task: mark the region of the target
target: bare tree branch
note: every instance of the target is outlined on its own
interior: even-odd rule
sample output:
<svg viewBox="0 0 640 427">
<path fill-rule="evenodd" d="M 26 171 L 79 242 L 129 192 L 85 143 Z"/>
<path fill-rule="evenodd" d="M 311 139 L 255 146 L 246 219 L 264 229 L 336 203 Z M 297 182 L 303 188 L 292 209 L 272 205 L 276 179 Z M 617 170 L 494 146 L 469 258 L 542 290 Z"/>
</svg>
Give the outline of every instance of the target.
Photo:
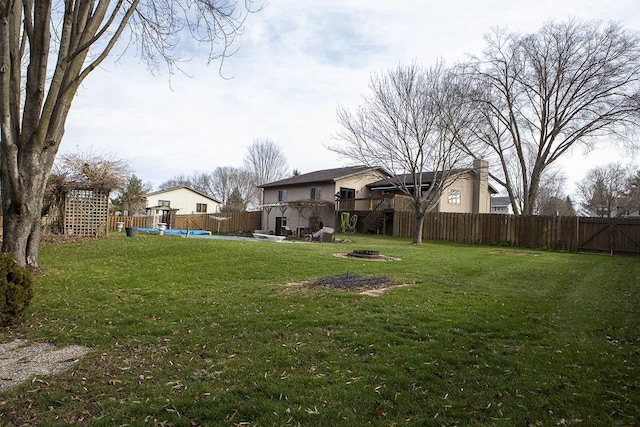
<svg viewBox="0 0 640 427">
<path fill-rule="evenodd" d="M 341 127 L 336 137 L 344 142 L 329 148 L 352 162 L 373 167 L 381 167 L 393 174 L 389 179 L 389 183 L 412 199 L 416 217 L 415 243 L 420 243 L 422 238 L 422 224 L 425 213 L 435 207 L 446 188 L 454 182 L 460 166 L 468 159 L 461 143 L 465 138 L 469 128 L 466 122 L 471 116 L 466 104 L 456 75 L 451 73 L 441 63 L 426 70 L 414 63 L 408 66 L 400 66 L 384 74 L 372 76 L 369 86 L 371 92 L 363 98 L 363 103 L 354 113 L 343 107 L 338 109 L 337 116 Z M 431 172 L 428 183 L 426 172 Z"/>
<path fill-rule="evenodd" d="M 252 12 L 252 0 L 240 0 L 97 0 L 93 1 L 65 0 L 0 0 L 0 110 L 1 144 L 0 157 L 4 221 L 2 251 L 14 253 L 19 264 L 37 266 L 40 235 L 40 216 L 46 184 L 64 133 L 64 126 L 78 87 L 114 50 L 121 40 L 125 49 L 135 44 L 141 59 L 153 70 L 164 62 L 172 73 L 181 59 L 179 46 L 190 39 L 209 45 L 208 61 L 229 55 L 237 35 L 241 34 L 247 14 Z M 26 71 L 23 76 L 23 67 L 26 62 Z"/>
<path fill-rule="evenodd" d="M 476 82 L 470 96 L 477 108 L 477 115 L 474 142 L 487 149 L 498 159 L 502 170 L 492 172 L 506 188 L 515 207 L 521 206 L 520 213 L 531 214 L 535 209 L 541 178 L 544 171 L 578 143 L 590 148 L 598 138 L 624 136 L 640 124 L 640 39 L 637 33 L 626 31 L 617 24 L 585 23 L 572 20 L 562 23 L 548 22 L 536 33 L 525 35 L 511 34 L 498 30 L 486 38 L 487 47 L 482 57 L 473 59 L 466 65 L 465 74 Z M 477 146 L 469 151 L 479 150 Z"/>
</svg>

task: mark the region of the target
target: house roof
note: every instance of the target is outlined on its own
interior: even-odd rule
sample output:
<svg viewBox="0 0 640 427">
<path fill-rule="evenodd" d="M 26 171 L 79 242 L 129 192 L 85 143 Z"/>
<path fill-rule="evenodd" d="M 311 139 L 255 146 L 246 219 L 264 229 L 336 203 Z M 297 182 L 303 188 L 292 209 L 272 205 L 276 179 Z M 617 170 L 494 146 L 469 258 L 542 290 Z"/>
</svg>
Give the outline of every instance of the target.
<svg viewBox="0 0 640 427">
<path fill-rule="evenodd" d="M 367 185 L 372 190 L 376 191 L 395 189 L 400 185 L 408 187 L 412 187 L 415 185 L 414 174 L 399 174 Z M 437 178 L 438 180 L 442 179 L 442 171 L 436 172 L 430 171 L 421 173 L 421 185 L 429 185 Z M 469 171 L 473 171 L 473 169 L 455 169 L 448 172 L 450 176 Z"/>
<path fill-rule="evenodd" d="M 378 170 L 379 171 L 386 174 L 386 172 L 381 168 L 359 165 L 361 166 L 355 166 L 322 170 L 299 175 L 268 183 L 258 186 L 262 188 L 268 188 L 289 186 L 315 184 L 331 182 L 335 182 L 340 179 L 342 179 L 368 171 Z"/>
<path fill-rule="evenodd" d="M 409 189 L 415 185 L 414 174 L 401 174 L 394 176 L 389 176 L 388 178 L 366 185 L 373 191 L 395 190 L 401 184 Z M 431 171 L 423 172 L 421 178 L 421 182 L 423 186 L 430 186 L 433 181 L 437 178 L 438 181 L 442 179 L 442 171 L 435 172 Z M 476 169 L 470 168 L 466 169 L 453 169 L 449 171 L 449 176 L 454 176 L 466 172 L 477 173 Z M 488 186 L 490 192 L 494 194 L 498 192 L 489 182 Z"/>
<path fill-rule="evenodd" d="M 154 196 L 165 193 L 182 189 L 190 191 L 208 199 L 212 201 L 220 204 L 221 202 L 214 198 L 200 191 L 199 191 L 187 186 L 176 186 L 178 187 L 174 187 L 170 188 L 149 193 L 145 195 L 145 197 L 152 196 Z"/>
<path fill-rule="evenodd" d="M 497 196 L 491 198 L 491 205 L 494 206 L 509 206 L 511 203 L 510 198 L 507 196 Z"/>
</svg>

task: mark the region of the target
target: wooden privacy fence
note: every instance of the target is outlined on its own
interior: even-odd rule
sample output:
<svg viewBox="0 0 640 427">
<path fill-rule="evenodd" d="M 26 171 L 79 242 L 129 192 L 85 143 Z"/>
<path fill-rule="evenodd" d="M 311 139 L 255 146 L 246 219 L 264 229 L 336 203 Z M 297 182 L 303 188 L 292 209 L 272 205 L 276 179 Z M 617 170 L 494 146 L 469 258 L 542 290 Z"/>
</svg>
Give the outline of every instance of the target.
<svg viewBox="0 0 640 427">
<path fill-rule="evenodd" d="M 190 229 L 207 230 L 213 233 L 219 233 L 223 234 L 243 232 L 249 232 L 260 228 L 261 224 L 261 212 L 232 212 L 234 213 L 200 214 L 176 215 L 174 229 Z M 109 230 L 112 231 L 116 230 L 116 222 L 124 222 L 124 227 L 146 227 L 147 217 L 143 216 L 123 217 L 125 216 L 109 216 Z"/>
<path fill-rule="evenodd" d="M 120 222 L 124 223 L 124 227 L 129 227 L 142 228 L 146 226 L 146 216 L 116 216 L 110 215 L 108 219 L 108 231 L 115 231 L 117 228 L 117 223 Z"/>
<path fill-rule="evenodd" d="M 631 254 L 640 255 L 640 219 L 618 218 L 553 217 L 543 216 L 525 216 L 485 214 L 435 213 L 425 215 L 423 231 L 423 240 L 443 240 L 471 244 L 501 244 L 527 248 L 577 252 L 596 252 L 614 254 Z M 415 214 L 410 211 L 395 211 L 394 216 L 394 235 L 401 237 L 412 237 L 415 225 Z"/>
<path fill-rule="evenodd" d="M 222 234 L 246 232 L 250 232 L 261 228 L 261 217 L 262 211 L 256 212 L 236 212 L 212 214 L 202 214 L 176 215 L 175 229 L 200 229 Z"/>
</svg>

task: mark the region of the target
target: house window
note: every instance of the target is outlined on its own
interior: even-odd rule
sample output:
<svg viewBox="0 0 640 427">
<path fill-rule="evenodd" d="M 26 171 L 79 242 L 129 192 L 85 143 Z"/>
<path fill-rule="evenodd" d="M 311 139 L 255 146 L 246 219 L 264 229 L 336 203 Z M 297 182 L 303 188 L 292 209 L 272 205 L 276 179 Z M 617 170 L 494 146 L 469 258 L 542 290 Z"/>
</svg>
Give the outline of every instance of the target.
<svg viewBox="0 0 640 427">
<path fill-rule="evenodd" d="M 207 211 L 207 204 L 203 203 L 197 203 L 196 206 L 196 212 L 199 213 L 206 213 Z"/>
<path fill-rule="evenodd" d="M 448 192 L 448 203 L 451 204 L 461 204 L 461 190 L 449 189 Z"/>
<path fill-rule="evenodd" d="M 170 201 L 168 200 L 158 200 L 158 206 L 163 207 L 170 207 Z"/>
<path fill-rule="evenodd" d="M 278 193 L 278 201 L 285 202 L 283 201 L 287 201 L 287 190 L 279 190 Z"/>
<path fill-rule="evenodd" d="M 311 193 L 310 198 L 313 200 L 319 200 L 320 198 L 320 187 L 312 187 L 311 189 Z"/>
<path fill-rule="evenodd" d="M 340 190 L 339 195 L 340 199 L 344 200 L 345 199 L 355 199 L 355 189 L 341 187 Z"/>
</svg>

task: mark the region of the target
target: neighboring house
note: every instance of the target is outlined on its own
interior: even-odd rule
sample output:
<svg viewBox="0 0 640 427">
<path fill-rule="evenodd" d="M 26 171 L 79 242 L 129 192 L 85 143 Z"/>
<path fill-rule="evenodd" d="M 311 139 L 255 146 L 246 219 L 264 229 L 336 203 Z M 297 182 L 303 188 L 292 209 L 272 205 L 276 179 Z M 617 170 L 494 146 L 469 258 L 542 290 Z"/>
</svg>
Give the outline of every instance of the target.
<svg viewBox="0 0 640 427">
<path fill-rule="evenodd" d="M 640 203 L 636 197 L 623 197 L 616 198 L 615 216 L 620 217 L 629 218 L 633 218 L 640 217 Z"/>
<path fill-rule="evenodd" d="M 626 197 L 622 196 L 615 199 L 608 203 L 604 203 L 595 207 L 595 210 L 589 213 L 602 218 L 614 218 L 618 217 L 623 218 L 635 218 L 640 216 L 640 209 L 638 201 L 631 197 Z"/>
<path fill-rule="evenodd" d="M 321 228 L 321 226 L 336 227 L 336 199 L 344 200 L 369 199 L 371 195 L 367 184 L 380 180 L 388 175 L 380 168 L 372 168 L 365 166 L 354 166 L 341 168 L 322 170 L 308 173 L 265 184 L 260 186 L 263 190 L 263 209 L 262 228 L 266 231 L 281 235 L 286 234 L 291 230 L 299 234 L 313 232 Z"/>
<path fill-rule="evenodd" d="M 470 169 L 451 170 L 448 175 L 449 177 L 438 201 L 434 203 L 430 212 L 475 213 L 490 213 L 491 195 L 497 192 L 488 182 L 488 162 L 481 160 L 476 160 Z M 412 175 L 400 175 L 385 179 L 368 185 L 374 198 L 381 198 L 388 195 L 404 195 L 392 182 L 402 182 L 407 189 L 413 191 L 414 184 Z M 430 189 L 434 182 L 442 181 L 442 172 L 422 172 L 421 182 L 423 194 Z M 395 203 L 395 210 L 400 208 Z"/>
<path fill-rule="evenodd" d="M 498 192 L 488 183 L 488 163 L 483 160 L 474 160 L 472 168 L 453 170 L 449 171 L 443 191 L 434 191 L 433 195 L 440 194 L 439 199 L 432 204 L 428 212 L 443 213 L 490 213 L 491 196 Z M 391 234 L 393 229 L 395 211 L 401 211 L 414 210 L 412 198 L 399 190 L 393 183 L 401 181 L 408 190 L 413 191 L 414 183 L 412 175 L 399 175 L 369 184 L 372 196 L 375 200 L 366 211 L 357 206 L 354 210 L 359 219 L 358 231 Z M 422 190 L 423 194 L 430 189 L 435 182 L 442 181 L 442 172 L 423 172 L 421 178 Z"/>
<path fill-rule="evenodd" d="M 388 234 L 392 231 L 393 215 L 396 210 L 412 210 L 411 198 L 402 193 L 390 183 L 395 179 L 402 179 L 406 183 L 408 177 L 392 177 L 381 168 L 372 168 L 364 166 L 350 167 L 318 171 L 263 185 L 263 229 L 281 235 L 291 230 L 299 233 L 316 231 L 320 225 L 339 228 L 345 215 L 350 218 L 357 215 L 356 230 L 360 232 L 380 232 Z M 488 164 L 484 161 L 476 161 L 473 168 L 457 171 L 452 176 L 453 181 L 447 187 L 431 212 L 454 212 L 489 213 L 491 196 L 495 191 L 488 183 Z M 426 187 L 432 184 L 434 172 L 424 172 L 422 185 Z"/>
<path fill-rule="evenodd" d="M 145 195 L 147 209 L 156 207 L 161 208 L 169 208 L 180 214 L 213 213 L 220 213 L 221 202 L 189 187 L 182 186 L 170 189 L 153 192 Z"/>
<path fill-rule="evenodd" d="M 510 198 L 507 196 L 496 196 L 491 198 L 491 213 L 498 214 L 509 214 L 509 215 L 514 213 L 513 208 L 511 204 Z"/>
</svg>

